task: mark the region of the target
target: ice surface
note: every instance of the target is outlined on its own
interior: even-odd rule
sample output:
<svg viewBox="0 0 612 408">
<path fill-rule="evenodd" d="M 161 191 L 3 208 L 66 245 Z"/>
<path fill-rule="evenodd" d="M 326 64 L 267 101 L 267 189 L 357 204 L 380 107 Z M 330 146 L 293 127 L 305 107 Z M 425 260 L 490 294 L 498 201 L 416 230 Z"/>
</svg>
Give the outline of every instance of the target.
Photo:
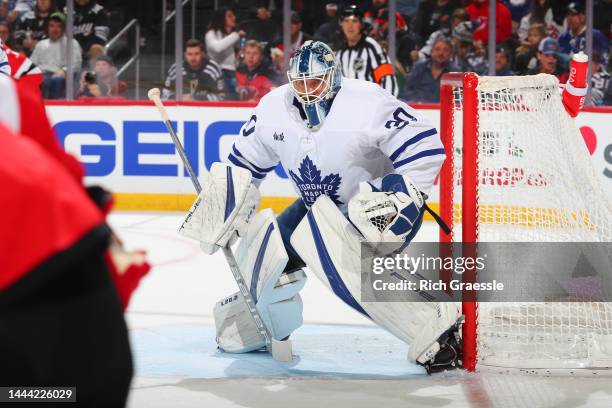
<svg viewBox="0 0 612 408">
<path fill-rule="evenodd" d="M 425 374 L 424 370 L 407 362 L 405 344 L 379 328 L 367 326 L 329 325 L 305 325 L 292 335 L 294 359 L 293 363 L 281 363 L 274 360 L 265 351 L 242 354 L 230 354 L 216 350 L 214 327 L 210 325 L 180 324 L 132 330 L 131 341 L 136 360 L 136 371 L 143 376 L 165 376 L 170 375 L 182 377 L 211 378 L 270 377 L 385 378 L 396 379 Z"/>
<path fill-rule="evenodd" d="M 214 325 L 211 313 L 214 302 L 238 290 L 222 255 L 206 256 L 200 251 L 197 243 L 179 236 L 176 232 L 182 216 L 168 213 L 113 213 L 109 220 L 128 248 L 146 249 L 154 268 L 141 284 L 130 305 L 127 316 L 135 364 L 135 372 L 128 407 L 250 407 L 273 408 L 326 407 L 342 408 L 381 407 L 429 407 L 526 408 L 571 407 L 612 408 L 612 378 L 551 378 L 515 375 L 453 373 L 427 376 L 422 369 L 407 362 L 405 345 L 347 307 L 311 275 L 302 293 L 305 325 L 292 335 L 294 354 L 298 356 L 292 363 L 277 363 L 264 353 L 234 355 L 218 352 L 214 340 Z M 437 240 L 436 225 L 425 223 L 417 238 L 421 241 Z"/>
</svg>

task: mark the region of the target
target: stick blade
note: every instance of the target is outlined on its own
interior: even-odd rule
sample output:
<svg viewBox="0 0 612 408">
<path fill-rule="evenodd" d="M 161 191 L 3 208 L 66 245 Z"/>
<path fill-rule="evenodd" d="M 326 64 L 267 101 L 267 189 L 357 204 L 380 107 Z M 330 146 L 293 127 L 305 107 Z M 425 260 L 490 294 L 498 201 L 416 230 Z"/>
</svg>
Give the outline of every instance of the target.
<svg viewBox="0 0 612 408">
<path fill-rule="evenodd" d="M 290 362 L 293 360 L 292 349 L 292 345 L 291 340 L 287 340 L 281 341 L 275 339 L 271 339 L 271 353 L 274 360 L 281 362 Z"/>
</svg>

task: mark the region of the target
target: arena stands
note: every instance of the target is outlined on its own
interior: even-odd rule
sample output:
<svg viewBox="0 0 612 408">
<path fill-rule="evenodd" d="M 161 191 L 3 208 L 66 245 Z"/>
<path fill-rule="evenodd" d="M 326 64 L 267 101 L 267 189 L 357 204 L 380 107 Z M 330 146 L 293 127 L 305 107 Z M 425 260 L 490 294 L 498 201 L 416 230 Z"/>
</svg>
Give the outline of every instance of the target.
<svg viewBox="0 0 612 408">
<path fill-rule="evenodd" d="M 74 0 L 73 35 L 79 46 L 72 51 L 81 54 L 81 66 L 74 70 L 73 95 L 57 90 L 49 91 L 50 78 L 54 77 L 54 86 L 62 83 L 59 67 L 44 65 L 43 71 L 47 72 L 43 90 L 46 97 L 74 98 L 89 94 L 85 76 L 98 82 L 95 66 L 107 63 L 116 76 L 112 81 L 122 87 L 98 84 L 100 88 L 115 89 L 104 97 L 134 98 L 152 86 L 162 86 L 170 68 L 174 63 L 176 17 L 174 0 L 133 1 L 105 0 Z M 488 0 L 407 0 L 395 2 L 396 44 L 393 73 L 401 95 L 412 102 L 431 101 L 431 92 L 410 92 L 418 76 L 432 76 L 423 66 L 431 66 L 431 51 L 434 43 L 443 38 L 451 45 L 449 68 L 486 74 L 490 71 L 488 49 Z M 226 8 L 214 10 L 215 1 L 191 0 L 183 8 L 182 18 L 183 36 L 181 44 L 192 38 L 205 44 L 205 54 L 222 67 L 226 100 L 245 100 L 244 81 L 246 63 L 244 45 L 258 42 L 269 85 L 257 91 L 264 92 L 285 82 L 284 63 L 286 59 L 283 41 L 282 0 L 270 1 L 251 0 L 222 2 Z M 553 72 L 562 82 L 566 77 L 571 54 L 586 49 L 586 19 L 585 2 L 564 0 L 497 0 L 495 69 L 498 75 L 522 75 L 538 72 Z M 346 49 L 346 42 L 339 19 L 345 9 L 353 5 L 363 14 L 363 33 L 376 41 L 390 55 L 387 41 L 389 18 L 388 0 L 372 0 L 332 2 L 318 1 L 292 1 L 290 28 L 289 53 L 308 39 L 324 40 L 336 50 Z M 14 51 L 30 56 L 38 45 L 49 43 L 49 19 L 55 12 L 68 13 L 65 0 L 0 0 L 0 39 Z M 604 105 L 612 102 L 612 85 L 610 81 L 610 21 L 612 2 L 608 0 L 594 0 L 592 88 L 596 90 L 586 104 Z M 432 77 L 427 83 L 428 90 L 439 85 L 439 78 Z M 161 17 L 162 7 L 166 7 L 164 24 Z M 241 92 L 237 91 L 237 76 L 241 82 Z M 359 76 L 358 68 L 349 74 Z M 440 74 L 448 69 L 434 70 Z"/>
</svg>

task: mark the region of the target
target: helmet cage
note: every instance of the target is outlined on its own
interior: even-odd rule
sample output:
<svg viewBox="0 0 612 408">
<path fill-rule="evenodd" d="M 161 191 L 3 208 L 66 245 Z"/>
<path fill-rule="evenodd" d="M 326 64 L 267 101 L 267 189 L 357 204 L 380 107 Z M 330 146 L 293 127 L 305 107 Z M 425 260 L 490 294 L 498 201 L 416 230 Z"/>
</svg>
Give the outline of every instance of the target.
<svg viewBox="0 0 612 408">
<path fill-rule="evenodd" d="M 325 99 L 332 90 L 332 82 L 336 68 L 333 66 L 320 71 L 305 73 L 292 73 L 291 71 L 287 72 L 289 83 L 296 97 L 304 104 L 313 104 Z"/>
</svg>

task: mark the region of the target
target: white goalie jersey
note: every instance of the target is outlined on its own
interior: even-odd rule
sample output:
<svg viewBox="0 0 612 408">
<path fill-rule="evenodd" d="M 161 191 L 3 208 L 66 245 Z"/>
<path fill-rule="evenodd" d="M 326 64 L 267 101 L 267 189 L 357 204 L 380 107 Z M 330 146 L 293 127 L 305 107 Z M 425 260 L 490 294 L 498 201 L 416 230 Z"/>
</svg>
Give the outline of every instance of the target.
<svg viewBox="0 0 612 408">
<path fill-rule="evenodd" d="M 373 83 L 358 80 L 343 78 L 342 85 L 322 126 L 316 130 L 307 128 L 300 114 L 300 108 L 288 85 L 281 86 L 268 94 L 262 99 L 251 117 L 245 124 L 227 159 L 230 164 L 250 170 L 255 181 L 260 181 L 280 163 L 291 180 L 296 191 L 309 208 L 321 194 L 328 195 L 345 214 L 348 202 L 359 191 L 359 183 L 365 181 L 370 182 L 377 188 L 381 177 L 390 173 L 406 174 L 423 193 L 428 193 L 445 157 L 445 152 L 437 132 L 433 125 L 413 109 Z"/>
</svg>

